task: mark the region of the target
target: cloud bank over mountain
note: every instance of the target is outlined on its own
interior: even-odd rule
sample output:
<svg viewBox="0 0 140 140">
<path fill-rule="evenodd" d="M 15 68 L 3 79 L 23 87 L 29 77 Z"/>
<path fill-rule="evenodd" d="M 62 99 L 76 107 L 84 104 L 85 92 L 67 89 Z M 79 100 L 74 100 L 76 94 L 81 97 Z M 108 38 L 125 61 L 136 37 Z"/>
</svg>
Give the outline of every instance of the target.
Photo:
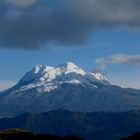
<svg viewBox="0 0 140 140">
<path fill-rule="evenodd" d="M 1 19 L 0 28 L 0 47 L 13 49 L 38 49 L 44 46 L 48 47 L 49 43 L 68 46 L 75 45 L 75 46 L 87 43 L 90 36 L 93 31 L 99 27 L 110 29 L 118 27 L 125 27 L 131 29 L 135 29 L 139 30 L 140 24 L 140 1 L 138 0 L 106 0 L 61 0 L 16 0 L 2 0 L 0 3 L 0 21 Z"/>
</svg>

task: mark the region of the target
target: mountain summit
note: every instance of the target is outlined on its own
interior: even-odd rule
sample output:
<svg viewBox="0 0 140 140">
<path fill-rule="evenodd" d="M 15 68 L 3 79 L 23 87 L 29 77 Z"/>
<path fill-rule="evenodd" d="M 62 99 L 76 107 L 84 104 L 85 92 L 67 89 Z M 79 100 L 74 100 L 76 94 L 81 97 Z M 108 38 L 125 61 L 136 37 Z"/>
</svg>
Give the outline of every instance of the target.
<svg viewBox="0 0 140 140">
<path fill-rule="evenodd" d="M 65 83 L 78 84 L 84 85 L 85 84 L 87 85 L 92 83 L 94 82 L 98 82 L 104 84 L 109 84 L 108 80 L 100 73 L 88 73 L 83 70 L 73 63 L 72 62 L 69 62 L 53 67 L 37 65 L 20 80 L 16 86 L 17 89 L 21 91 L 31 89 L 36 88 L 40 89 L 37 91 L 42 92 L 49 92 L 57 88 L 61 85 Z M 97 87 L 94 83 L 93 86 L 95 86 Z"/>
<path fill-rule="evenodd" d="M 140 108 L 140 91 L 133 89 L 125 89 L 118 86 L 113 85 L 108 82 L 107 78 L 102 75 L 101 73 L 97 72 L 87 72 L 77 66 L 71 62 L 66 63 L 62 64 L 55 67 L 45 66 L 39 65 L 35 66 L 32 70 L 26 73 L 16 85 L 9 89 L 5 91 L 0 93 L 0 117 L 11 117 L 16 116 L 22 114 L 26 112 L 43 112 L 61 108 L 74 111 L 86 112 L 99 111 L 107 111 L 116 112 L 125 111 L 137 108 Z"/>
</svg>

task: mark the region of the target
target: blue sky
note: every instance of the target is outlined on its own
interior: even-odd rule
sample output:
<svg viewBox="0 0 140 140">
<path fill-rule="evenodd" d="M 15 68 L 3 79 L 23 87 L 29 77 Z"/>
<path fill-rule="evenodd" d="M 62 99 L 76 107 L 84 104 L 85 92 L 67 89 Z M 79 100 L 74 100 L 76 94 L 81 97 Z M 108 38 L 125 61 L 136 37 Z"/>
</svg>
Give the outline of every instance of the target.
<svg viewBox="0 0 140 140">
<path fill-rule="evenodd" d="M 1 80 L 1 89 L 6 88 L 14 84 L 28 71 L 38 64 L 54 66 L 64 62 L 71 61 L 73 62 L 82 68 L 87 71 L 91 71 L 98 68 L 99 70 L 100 66 L 99 65 L 95 63 L 95 59 L 106 56 L 119 53 L 124 54 L 129 54 L 131 55 L 136 54 L 140 54 L 140 42 L 139 38 L 140 34 L 139 32 L 129 31 L 122 29 L 115 29 L 113 30 L 98 30 L 94 33 L 90 39 L 89 43 L 87 45 L 80 47 L 71 46 L 67 47 L 55 46 L 52 49 L 48 50 L 36 50 L 32 51 L 21 50 L 17 50 L 1 49 L 0 52 L 0 58 L 1 70 L 0 74 Z M 140 72 L 139 67 L 125 65 L 119 64 L 111 64 L 107 66 L 107 68 L 103 71 L 102 71 L 107 78 L 113 83 L 123 86 L 127 87 L 127 86 L 136 88 L 140 88 L 139 84 L 140 82 Z"/>
<path fill-rule="evenodd" d="M 0 90 L 6 89 L 14 84 L 28 71 L 38 64 L 55 66 L 68 61 L 72 61 L 80 67 L 87 71 L 91 71 L 98 68 L 112 83 L 125 87 L 140 88 L 140 38 L 140 4 L 138 0 L 131 1 L 131 0 L 118 1 L 110 0 L 66 0 L 68 1 L 60 0 L 5 0 L 0 1 L 0 17 L 1 21 L 0 26 L 0 65 L 1 63 L 0 72 Z"/>
</svg>

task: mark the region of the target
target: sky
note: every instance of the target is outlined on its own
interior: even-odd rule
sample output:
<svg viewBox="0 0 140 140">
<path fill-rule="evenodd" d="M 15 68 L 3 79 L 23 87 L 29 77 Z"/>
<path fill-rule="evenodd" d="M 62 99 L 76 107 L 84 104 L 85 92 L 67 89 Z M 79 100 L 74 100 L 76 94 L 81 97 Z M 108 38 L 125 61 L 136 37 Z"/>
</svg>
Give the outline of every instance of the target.
<svg viewBox="0 0 140 140">
<path fill-rule="evenodd" d="M 99 70 L 101 72 L 108 78 L 111 83 L 119 85 L 123 87 L 128 87 L 140 89 L 140 36 L 140 4 L 139 0 L 90 0 L 18 0 L 1 0 L 0 3 L 0 72 L 0 91 L 8 88 L 17 83 L 24 74 L 38 64 L 44 65 L 55 66 L 65 62 L 73 62 L 80 67 L 87 71 Z"/>
</svg>

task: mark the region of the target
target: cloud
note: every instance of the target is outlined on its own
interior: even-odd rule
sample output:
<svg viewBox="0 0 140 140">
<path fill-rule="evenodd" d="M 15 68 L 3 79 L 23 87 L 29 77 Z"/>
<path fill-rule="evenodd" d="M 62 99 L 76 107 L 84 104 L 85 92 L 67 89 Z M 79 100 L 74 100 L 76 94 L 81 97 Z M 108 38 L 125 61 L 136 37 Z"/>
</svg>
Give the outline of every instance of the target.
<svg viewBox="0 0 140 140">
<path fill-rule="evenodd" d="M 94 29 L 99 27 L 108 28 L 122 27 L 140 29 L 140 1 L 138 0 L 77 0 L 6 0 L 1 0 L 0 5 L 0 47 L 14 49 L 12 48 L 21 49 L 38 49 L 44 46 L 46 46 L 50 43 L 67 46 L 72 45 L 80 45 L 88 42 L 88 38 Z"/>
<path fill-rule="evenodd" d="M 140 55 L 136 54 L 136 55 L 119 54 L 113 54 L 115 55 L 106 56 L 108 57 L 99 58 L 95 60 L 96 63 L 101 65 L 101 69 L 105 69 L 108 64 L 121 64 L 133 66 L 140 66 Z"/>
</svg>

